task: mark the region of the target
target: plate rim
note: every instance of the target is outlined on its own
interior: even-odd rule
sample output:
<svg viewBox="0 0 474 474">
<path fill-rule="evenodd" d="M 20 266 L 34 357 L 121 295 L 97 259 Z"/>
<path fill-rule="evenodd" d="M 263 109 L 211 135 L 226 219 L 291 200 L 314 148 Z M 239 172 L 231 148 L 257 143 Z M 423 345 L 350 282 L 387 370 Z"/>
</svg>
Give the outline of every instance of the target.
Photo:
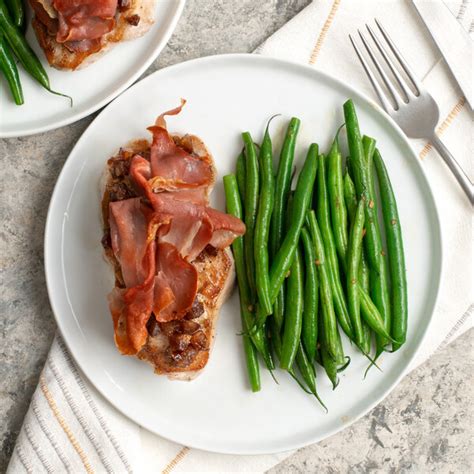
<svg viewBox="0 0 474 474">
<path fill-rule="evenodd" d="M 183 67 L 193 66 L 198 63 L 246 60 L 271 63 L 285 67 L 298 67 L 349 90 L 352 96 L 358 100 L 373 108 L 386 119 L 409 150 L 426 184 L 428 198 L 431 202 L 433 226 L 437 229 L 437 235 L 439 243 L 439 275 L 432 287 L 435 291 L 435 297 L 425 330 L 414 349 L 412 355 L 401 372 L 366 409 L 346 422 L 329 430 L 325 435 L 309 437 L 304 443 L 298 442 L 286 445 L 284 449 L 269 450 L 256 448 L 251 450 L 233 449 L 211 449 L 192 442 L 183 443 L 188 447 L 214 453 L 236 455 L 251 455 L 274 454 L 302 448 L 321 441 L 347 428 L 364 416 L 385 399 L 394 389 L 410 369 L 410 364 L 416 357 L 425 340 L 433 319 L 433 315 L 438 306 L 441 283 L 445 271 L 444 254 L 444 236 L 441 224 L 439 206 L 435 198 L 434 192 L 425 170 L 417 158 L 417 154 L 406 135 L 390 116 L 375 102 L 364 93 L 330 74 L 302 63 L 251 53 L 228 53 L 201 57 L 178 63 L 156 71 L 132 86 L 125 93 L 144 81 L 151 81 L 156 76 L 174 69 L 178 70 Z M 87 372 L 75 355 L 70 343 L 64 334 L 63 329 L 53 297 L 53 279 L 48 272 L 49 253 L 47 244 L 52 226 L 52 209 L 59 191 L 58 185 L 70 166 L 69 158 L 87 137 L 89 129 L 93 127 L 107 107 L 105 107 L 94 119 L 84 131 L 71 150 L 57 179 L 50 201 L 45 225 L 44 242 L 44 261 L 45 277 L 48 295 L 54 317 L 62 338 L 80 370 L 91 384 L 101 395 L 109 403 L 123 415 L 138 425 L 159 436 L 181 445 L 183 441 L 158 432 L 155 428 L 125 412 L 123 408 L 108 398 L 105 392 L 88 376 Z"/>
<path fill-rule="evenodd" d="M 20 129 L 4 132 L 0 131 L 0 138 L 17 138 L 36 135 L 42 133 L 58 129 L 76 122 L 94 113 L 98 110 L 105 107 L 111 102 L 134 84 L 140 77 L 150 66 L 153 61 L 157 58 L 169 41 L 171 36 L 176 28 L 177 24 L 181 17 L 187 0 L 174 0 L 172 4 L 175 3 L 173 15 L 168 25 L 164 30 L 163 39 L 156 44 L 151 53 L 138 69 L 135 70 L 120 86 L 115 88 L 103 99 L 87 108 L 81 112 L 70 116 L 56 122 L 53 122 L 48 125 L 40 126 L 24 131 Z M 140 41 L 140 38 L 135 39 Z"/>
</svg>

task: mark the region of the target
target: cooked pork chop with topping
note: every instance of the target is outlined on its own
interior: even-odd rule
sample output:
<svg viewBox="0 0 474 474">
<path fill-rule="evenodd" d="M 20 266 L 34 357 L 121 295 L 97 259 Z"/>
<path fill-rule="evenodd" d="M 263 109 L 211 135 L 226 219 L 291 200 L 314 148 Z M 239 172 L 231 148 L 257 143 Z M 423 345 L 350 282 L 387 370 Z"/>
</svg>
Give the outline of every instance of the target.
<svg viewBox="0 0 474 474">
<path fill-rule="evenodd" d="M 104 234 L 102 241 L 106 257 L 113 267 L 115 275 L 115 287 L 109 295 L 109 304 L 114 324 L 115 342 L 121 354 L 134 355 L 153 364 L 156 373 L 180 379 L 191 379 L 206 365 L 214 337 L 218 313 L 233 282 L 233 261 L 229 246 L 236 237 L 244 234 L 245 226 L 239 219 L 209 207 L 209 196 L 215 181 L 216 173 L 212 157 L 201 140 L 193 135 L 177 136 L 168 134 L 164 116 L 180 113 L 184 100 L 181 106 L 161 115 L 149 130 L 153 134 L 152 142 L 137 140 L 120 149 L 116 155 L 108 160 L 102 183 L 102 211 Z"/>
<path fill-rule="evenodd" d="M 155 0 L 29 0 L 35 14 L 32 23 L 40 45 L 44 51 L 50 65 L 59 69 L 73 70 L 86 66 L 94 61 L 112 46 L 120 41 L 137 38 L 145 34 L 154 23 L 155 8 L 156 4 Z"/>
</svg>

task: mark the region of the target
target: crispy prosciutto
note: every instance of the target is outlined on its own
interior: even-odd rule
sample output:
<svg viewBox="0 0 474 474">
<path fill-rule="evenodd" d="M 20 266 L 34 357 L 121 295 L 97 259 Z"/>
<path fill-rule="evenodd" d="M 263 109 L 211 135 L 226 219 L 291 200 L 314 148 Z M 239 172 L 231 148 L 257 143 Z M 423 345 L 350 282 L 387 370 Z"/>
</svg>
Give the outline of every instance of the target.
<svg viewBox="0 0 474 474">
<path fill-rule="evenodd" d="M 181 256 L 177 248 L 169 243 L 162 242 L 157 245 L 158 249 L 156 260 L 156 271 L 154 297 L 154 305 L 153 310 L 155 317 L 158 322 L 165 322 L 173 320 L 182 319 L 192 306 L 196 295 L 198 280 L 198 276 L 196 268 L 189 262 Z"/>
<path fill-rule="evenodd" d="M 245 225 L 238 219 L 208 206 L 208 197 L 215 180 L 215 169 L 208 153 L 196 153 L 199 147 L 189 143 L 190 137 L 179 138 L 170 136 L 166 128 L 165 116 L 178 114 L 185 102 L 181 106 L 160 116 L 154 125 L 148 129 L 154 134 L 150 148 L 121 161 L 111 175 L 120 176 L 120 183 L 108 195 L 118 198 L 108 203 L 108 231 L 111 250 L 119 267 L 120 276 L 114 289 L 109 296 L 109 304 L 113 319 L 116 343 L 122 354 L 137 354 L 147 341 L 147 327 L 151 317 L 156 323 L 165 324 L 186 319 L 196 306 L 199 276 L 194 261 L 208 248 L 223 249 L 229 246 L 235 238 L 245 232 Z"/>
<path fill-rule="evenodd" d="M 155 238 L 157 226 L 155 222 L 153 212 L 141 203 L 140 197 L 110 203 L 109 220 L 112 249 L 120 265 L 126 288 L 122 289 L 115 288 L 109 297 L 109 302 L 114 324 L 117 345 L 123 354 L 134 354 L 137 347 L 141 347 L 146 341 L 147 333 L 145 327 L 152 309 L 154 300 L 154 291 L 156 248 Z"/>
<path fill-rule="evenodd" d="M 59 26 L 56 39 L 59 43 L 98 39 L 113 29 L 115 22 L 114 18 L 117 10 L 118 4 L 118 0 L 53 0 L 53 5 L 57 12 L 59 22 Z"/>
</svg>

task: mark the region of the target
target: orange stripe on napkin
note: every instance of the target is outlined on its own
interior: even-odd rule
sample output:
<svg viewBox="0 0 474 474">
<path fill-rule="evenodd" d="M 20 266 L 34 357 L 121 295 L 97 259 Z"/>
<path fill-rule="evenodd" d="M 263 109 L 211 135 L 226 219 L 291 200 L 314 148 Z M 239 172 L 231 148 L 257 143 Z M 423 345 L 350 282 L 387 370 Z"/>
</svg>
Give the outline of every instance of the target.
<svg viewBox="0 0 474 474">
<path fill-rule="evenodd" d="M 341 0 L 335 0 L 332 6 L 329 14 L 325 22 L 319 35 L 316 43 L 313 49 L 309 60 L 309 64 L 312 65 L 314 64 L 318 56 L 323 44 L 324 40 L 333 21 Z"/>
<path fill-rule="evenodd" d="M 40 386 L 43 393 L 47 401 L 50 408 L 57 420 L 62 429 L 63 429 L 72 445 L 78 454 L 88 474 L 93 474 L 92 468 L 88 460 L 86 455 L 83 450 L 80 446 L 77 440 L 61 414 L 54 400 L 52 395 L 47 386 L 42 376 L 40 378 Z"/>
<path fill-rule="evenodd" d="M 169 474 L 176 466 L 186 455 L 190 450 L 191 449 L 187 447 L 183 447 L 178 453 L 172 461 L 163 469 L 162 474 Z"/>
<path fill-rule="evenodd" d="M 465 97 L 461 97 L 452 109 L 448 115 L 438 128 L 437 128 L 435 133 L 439 136 L 443 134 L 444 132 L 449 126 L 465 105 L 466 101 Z M 431 142 L 427 142 L 421 151 L 419 155 L 419 159 L 424 159 L 429 152 L 432 148 Z"/>
</svg>

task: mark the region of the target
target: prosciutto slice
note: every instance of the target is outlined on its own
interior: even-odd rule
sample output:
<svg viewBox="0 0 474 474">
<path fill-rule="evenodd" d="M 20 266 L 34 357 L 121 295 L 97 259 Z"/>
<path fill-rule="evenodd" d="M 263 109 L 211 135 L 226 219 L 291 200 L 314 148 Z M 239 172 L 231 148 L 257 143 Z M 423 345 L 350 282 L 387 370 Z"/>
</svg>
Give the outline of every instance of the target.
<svg viewBox="0 0 474 474">
<path fill-rule="evenodd" d="M 191 309 L 197 291 L 198 277 L 197 271 L 195 267 L 181 256 L 176 247 L 168 243 L 158 243 L 157 250 L 155 288 L 155 294 L 153 311 L 157 321 L 164 322 L 183 318 L 186 313 Z"/>
<path fill-rule="evenodd" d="M 177 146 L 167 130 L 159 126 L 155 126 L 147 129 L 153 133 L 153 141 L 151 149 L 151 171 L 154 178 L 151 183 L 154 188 L 166 189 L 171 191 L 189 188 L 206 188 L 213 183 L 214 179 L 213 167 L 209 160 L 194 156 L 181 147 Z"/>
<path fill-rule="evenodd" d="M 161 222 L 167 224 L 160 228 L 158 240 L 171 243 L 177 247 L 183 256 L 192 262 L 208 244 L 220 249 L 227 247 L 238 236 L 245 232 L 245 226 L 239 219 L 206 206 L 176 200 L 166 193 L 158 193 L 153 196 L 152 205 Z M 223 238 L 224 231 L 230 235 Z"/>
<path fill-rule="evenodd" d="M 156 245 L 155 238 L 158 225 L 155 221 L 155 215 L 150 209 L 143 205 L 140 197 L 109 203 L 109 217 L 112 247 L 115 256 L 120 264 L 126 288 L 114 290 L 109 297 L 109 304 L 113 319 L 117 345 L 123 354 L 134 354 L 145 344 L 147 337 L 146 324 L 152 311 L 154 298 L 154 284 L 156 268 Z"/>
<path fill-rule="evenodd" d="M 59 28 L 55 39 L 60 43 L 72 41 L 91 40 L 100 38 L 105 34 L 111 31 L 115 24 L 115 16 L 118 4 L 118 0 L 53 0 L 53 5 L 58 14 Z"/>
<path fill-rule="evenodd" d="M 179 191 L 174 190 L 170 192 L 168 188 L 152 188 L 153 179 L 151 165 L 147 160 L 137 155 L 132 160 L 130 172 L 136 183 L 148 198 L 161 223 L 165 224 L 159 230 L 159 241 L 171 243 L 176 246 L 181 255 L 191 261 L 199 255 L 208 244 L 220 249 L 229 246 L 235 238 L 245 232 L 245 227 L 241 220 L 201 204 L 201 200 L 199 196 L 192 200 L 193 195 L 186 187 Z"/>
</svg>

